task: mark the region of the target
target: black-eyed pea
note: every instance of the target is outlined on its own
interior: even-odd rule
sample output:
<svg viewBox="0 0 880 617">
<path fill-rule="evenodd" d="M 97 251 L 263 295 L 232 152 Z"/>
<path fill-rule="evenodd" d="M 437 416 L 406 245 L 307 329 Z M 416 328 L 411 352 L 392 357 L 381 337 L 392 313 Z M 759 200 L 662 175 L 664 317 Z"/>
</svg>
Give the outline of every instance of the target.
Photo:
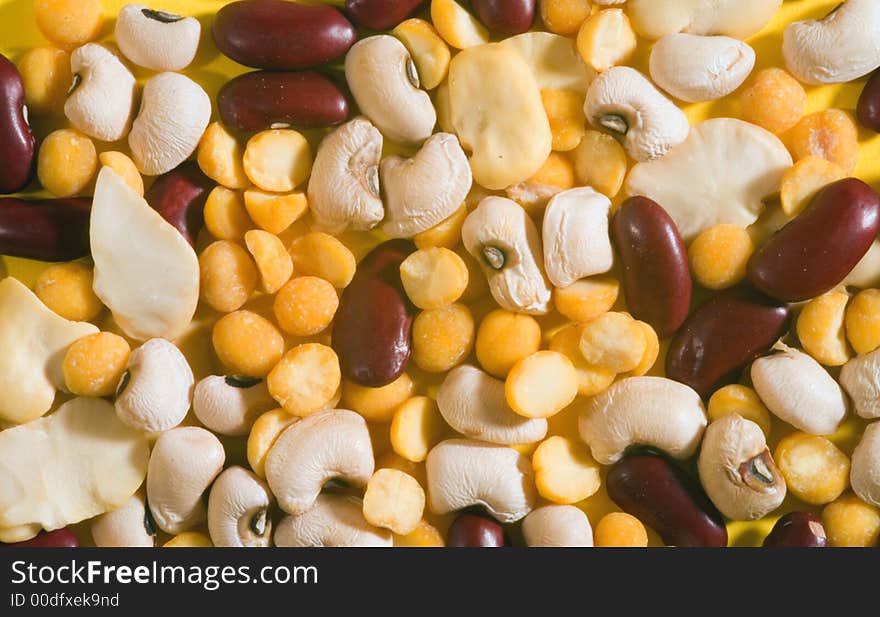
<svg viewBox="0 0 880 617">
<path fill-rule="evenodd" d="M 798 432 L 786 436 L 780 441 L 775 450 L 774 457 L 790 492 L 801 501 L 813 505 L 827 504 L 835 500 L 849 487 L 850 459 L 825 437 Z"/>
<path fill-rule="evenodd" d="M 70 85 L 72 80 L 69 55 L 66 51 L 52 47 L 38 47 L 28 51 L 22 56 L 17 65 L 23 81 L 26 103 L 30 111 L 38 113 L 50 112 L 61 104 Z"/>
<path fill-rule="evenodd" d="M 224 187 L 218 186 L 212 190 L 207 199 L 204 209 L 205 226 L 210 234 L 217 240 L 242 241 L 247 231 L 253 228 L 253 223 L 246 209 L 242 194 Z"/>
<path fill-rule="evenodd" d="M 294 190 L 308 178 L 312 167 L 312 152 L 308 142 L 301 133 L 290 129 L 273 129 L 257 133 L 248 141 L 243 158 L 243 167 L 248 178 L 260 189 L 271 192 L 289 192 Z"/>
<path fill-rule="evenodd" d="M 207 523 L 211 539 L 214 545 L 220 547 L 270 547 L 272 536 L 272 520 L 269 510 L 275 501 L 266 483 L 249 471 L 236 464 L 226 469 L 216 478 L 211 487 L 208 499 L 207 516 Z"/>
<path fill-rule="evenodd" d="M 279 234 L 287 229 L 308 211 L 308 201 L 304 193 L 297 192 L 284 195 L 274 194 L 252 189 L 244 192 L 244 205 L 247 213 L 257 226 L 270 233 Z"/>
<path fill-rule="evenodd" d="M 541 341 L 541 328 L 537 321 L 531 316 L 515 313 L 500 308 L 485 316 L 478 327 L 475 346 L 477 358 L 483 369 L 496 377 L 503 379 L 517 362 L 540 349 Z"/>
<path fill-rule="evenodd" d="M 451 57 L 449 47 L 430 23 L 421 19 L 414 18 L 401 22 L 391 33 L 401 40 L 411 55 L 416 66 L 421 84 L 425 89 L 430 90 L 438 86 L 446 77 Z"/>
<path fill-rule="evenodd" d="M 431 20 L 443 40 L 452 47 L 459 50 L 489 42 L 489 33 L 484 26 L 455 0 L 432 0 L 430 8 Z"/>
<path fill-rule="evenodd" d="M 245 249 L 236 243 L 224 240 L 218 240 L 207 247 L 199 257 L 200 281 L 200 297 L 209 305 L 217 311 L 228 313 L 239 309 L 251 296 L 257 287 L 258 279 L 258 271 L 251 257 Z"/>
<path fill-rule="evenodd" d="M 260 276 L 262 291 L 269 294 L 274 294 L 289 280 L 293 273 L 293 264 L 290 256 L 281 240 L 274 234 L 261 230 L 251 230 L 245 233 L 245 242 L 248 250 L 253 258 Z"/>
<path fill-rule="evenodd" d="M 577 281 L 566 287 L 554 289 L 554 304 L 558 312 L 571 321 L 582 323 L 590 321 L 611 310 L 618 298 L 620 286 L 619 280 L 611 276 L 598 276 Z"/>
<path fill-rule="evenodd" d="M 103 166 L 109 167 L 115 171 L 125 182 L 130 187 L 141 196 L 144 196 L 144 186 L 143 179 L 134 162 L 124 153 L 113 151 L 102 152 L 98 157 L 99 163 Z"/>
<path fill-rule="evenodd" d="M 33 3 L 34 16 L 39 29 L 49 40 L 63 48 L 69 49 L 81 45 L 98 37 L 101 31 L 104 21 L 104 12 L 101 0 L 39 0 Z"/>
<path fill-rule="evenodd" d="M 579 391 L 579 377 L 572 362 L 563 354 L 549 350 L 542 350 L 522 359 L 512 368 L 506 379 L 505 388 L 507 401 L 514 412 L 528 418 L 545 418 L 553 416 L 573 402 Z"/>
<path fill-rule="evenodd" d="M 445 372 L 461 363 L 473 350 L 475 326 L 473 316 L 467 306 L 457 303 L 447 306 L 423 311 L 414 319 L 412 336 L 413 340 L 413 360 L 420 369 L 430 372 Z"/>
<path fill-rule="evenodd" d="M 796 330 L 803 349 L 821 364 L 828 366 L 841 366 L 849 359 L 850 353 L 845 335 L 845 311 L 849 298 L 848 294 L 841 292 L 829 292 L 812 300 L 805 305 L 797 319 Z"/>
<path fill-rule="evenodd" d="M 418 249 L 426 249 L 434 247 L 439 247 L 453 249 L 461 241 L 461 229 L 469 211 L 464 203 L 454 214 L 435 226 L 414 236 L 413 240 Z"/>
<path fill-rule="evenodd" d="M 282 330 L 295 336 L 313 336 L 325 330 L 331 323 L 339 305 L 339 299 L 334 287 L 326 280 L 311 276 L 301 276 L 292 279 L 279 289 L 274 302 L 274 311 L 276 319 Z"/>
<path fill-rule="evenodd" d="M 532 455 L 532 464 L 535 474 L 535 481 L 539 494 L 547 500 L 557 504 L 573 504 L 588 498 L 598 491 L 601 484 L 600 467 L 592 457 L 587 446 L 582 442 L 560 436 L 552 436 L 541 443 Z"/>
<path fill-rule="evenodd" d="M 93 268 L 79 262 L 70 262 L 50 266 L 41 273 L 35 283 L 34 292 L 46 306 L 59 315 L 70 321 L 89 321 L 95 318 L 103 310 L 103 305 L 93 290 Z"/>
<path fill-rule="evenodd" d="M 752 421 L 760 427 L 765 436 L 769 436 L 771 427 L 771 417 L 769 411 L 752 388 L 738 384 L 730 384 L 719 389 L 710 397 L 707 408 L 708 421 L 713 422 L 728 414 L 735 413 L 748 420 Z"/>
<path fill-rule="evenodd" d="M 212 341 L 215 353 L 230 374 L 259 378 L 265 378 L 279 361 L 284 353 L 284 340 L 281 334 L 273 324 L 261 316 L 249 311 L 237 311 L 226 315 L 215 324 L 212 335 Z"/>
<path fill-rule="evenodd" d="M 555 334 L 550 343 L 549 348 L 565 355 L 574 365 L 578 378 L 578 394 L 587 397 L 594 396 L 609 388 L 616 378 L 616 373 L 601 367 L 587 363 L 580 351 L 580 340 L 584 325 L 575 323 L 565 327 Z"/>
<path fill-rule="evenodd" d="M 395 453 L 409 461 L 416 463 L 423 462 L 431 448 L 442 440 L 448 429 L 435 401 L 425 396 L 415 396 L 402 403 L 394 413 L 390 429 L 390 439 L 392 447 Z"/>
<path fill-rule="evenodd" d="M 425 548 L 430 547 L 441 548 L 446 546 L 442 533 L 435 527 L 423 519 L 418 525 L 415 530 L 404 536 L 395 535 L 394 540 L 394 547 L 416 547 Z"/>
<path fill-rule="evenodd" d="M 468 281 L 468 270 L 462 259 L 454 252 L 445 248 L 431 248 L 415 251 L 402 262 L 400 269 L 401 280 L 408 297 L 413 304 L 422 309 L 435 309 L 450 305 L 459 299 L 467 287 Z"/>
<path fill-rule="evenodd" d="M 403 535 L 411 533 L 417 529 L 421 520 L 425 505 L 425 492 L 416 479 L 401 471 L 393 469 L 378 469 L 367 483 L 363 501 L 363 513 L 366 521 L 375 526 L 389 529 L 396 534 Z"/>
<path fill-rule="evenodd" d="M 579 29 L 577 39 L 577 48 L 585 64 L 600 73 L 620 64 L 626 64 L 635 52 L 637 45 L 637 39 L 629 20 L 622 9 L 607 9 L 598 12 L 586 19 Z"/>
<path fill-rule="evenodd" d="M 627 156 L 623 146 L 610 135 L 594 130 L 588 130 L 583 135 L 578 145 L 573 151 L 575 175 L 578 183 L 591 187 L 610 198 L 614 198 L 619 192 L 623 184 L 628 167 Z"/>
<path fill-rule="evenodd" d="M 48 134 L 40 147 L 37 164 L 37 174 L 43 187 L 57 197 L 71 197 L 84 191 L 92 181 L 97 170 L 98 160 L 96 149 L 91 139 L 74 129 L 61 129 Z"/>
<path fill-rule="evenodd" d="M 67 350 L 62 367 L 66 386 L 69 391 L 77 396 L 98 397 L 110 396 L 114 393 L 125 372 L 131 350 L 127 341 L 120 336 L 107 332 L 100 332 L 75 341 Z"/>
<path fill-rule="evenodd" d="M 699 284 L 708 289 L 719 290 L 734 286 L 745 278 L 748 262 L 755 250 L 755 246 L 747 231 L 740 226 L 729 224 L 719 224 L 705 230 L 695 238 L 688 249 L 688 254 L 692 275 Z"/>
<path fill-rule="evenodd" d="M 289 351 L 268 374 L 267 383 L 270 393 L 282 406 L 285 410 L 294 415 L 304 417 L 326 408 L 336 394 L 341 382 L 341 372 L 337 355 L 330 347 L 316 343 L 308 343 L 296 347 Z"/>
<path fill-rule="evenodd" d="M 542 101 L 549 120 L 552 134 L 552 147 L 554 151 L 569 151 L 575 149 L 581 141 L 586 129 L 586 120 L 583 110 L 584 94 L 575 90 L 565 89 L 546 89 L 541 91 Z"/>
<path fill-rule="evenodd" d="M 845 326 L 847 339 L 857 354 L 867 354 L 880 347 L 880 289 L 865 289 L 854 296 L 847 307 L 845 314 Z"/>
<path fill-rule="evenodd" d="M 250 183 L 243 167 L 243 150 L 235 137 L 220 122 L 214 122 L 208 126 L 199 144 L 197 151 L 197 161 L 203 173 L 226 188 L 233 189 L 242 189 L 247 187 Z"/>
<path fill-rule="evenodd" d="M 826 506 L 822 512 L 822 522 L 825 528 L 830 546 L 835 547 L 870 547 L 875 545 L 880 535 L 880 508 L 867 503 L 852 493 L 847 493 Z"/>
<path fill-rule="evenodd" d="M 252 426 L 247 438 L 246 453 L 248 463 L 254 473 L 261 478 L 265 478 L 265 468 L 266 456 L 279 436 L 288 427 L 300 418 L 286 412 L 282 407 L 265 412 L 259 416 Z"/>
<path fill-rule="evenodd" d="M 798 215 L 810 202 L 819 190 L 832 183 L 846 177 L 846 173 L 839 165 L 824 158 L 810 155 L 797 161 L 794 165 L 783 174 L 780 190 L 780 200 L 783 212 L 790 217 Z"/>
<path fill-rule="evenodd" d="M 608 312 L 585 324 L 580 338 L 580 350 L 587 362 L 617 373 L 622 373 L 634 370 L 641 364 L 647 347 L 645 332 L 632 317 L 624 313 Z"/>
<path fill-rule="evenodd" d="M 403 373 L 401 376 L 386 386 L 375 388 L 362 386 L 349 380 L 344 380 L 342 388 L 342 404 L 345 408 L 354 410 L 364 417 L 367 421 L 380 423 L 391 421 L 399 406 L 411 397 L 415 386 L 408 373 Z"/>
<path fill-rule="evenodd" d="M 328 234 L 321 232 L 312 232 L 298 238 L 293 242 L 289 250 L 293 261 L 295 272 L 299 275 L 306 275 L 315 276 L 329 281 L 336 289 L 346 288 L 353 278 L 357 266 L 357 262 L 352 252 L 338 239 Z"/>
</svg>

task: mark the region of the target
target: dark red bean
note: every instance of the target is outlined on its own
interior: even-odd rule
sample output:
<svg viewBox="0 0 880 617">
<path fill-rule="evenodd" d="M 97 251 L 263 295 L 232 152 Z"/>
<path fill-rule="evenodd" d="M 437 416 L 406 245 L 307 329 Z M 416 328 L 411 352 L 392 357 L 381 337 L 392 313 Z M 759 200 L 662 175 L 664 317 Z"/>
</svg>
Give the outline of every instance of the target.
<svg viewBox="0 0 880 617">
<path fill-rule="evenodd" d="M 666 338 L 675 332 L 686 319 L 691 304 L 692 284 L 685 245 L 673 220 L 661 206 L 649 198 L 637 196 L 625 201 L 618 210 L 612 222 L 612 236 L 622 262 L 624 289 L 628 308 L 635 317 L 650 324 L 661 338 Z"/>
<path fill-rule="evenodd" d="M 716 295 L 692 314 L 672 340 L 666 358 L 666 376 L 690 386 L 705 398 L 719 387 L 736 380 L 742 370 L 748 363 L 767 352 L 788 330 L 790 311 L 786 306 L 777 304 L 757 294 L 739 290 Z"/>
<path fill-rule="evenodd" d="M 89 223 L 91 198 L 32 200 L 12 198 L 0 198 L 0 255 L 19 257 L 50 262 L 68 261 L 89 255 Z"/>
<path fill-rule="evenodd" d="M 411 16 L 424 4 L 425 0 L 345 0 L 346 13 L 359 25 L 365 28 L 378 31 L 383 30 L 389 30 L 395 27 L 400 23 Z"/>
<path fill-rule="evenodd" d="M 880 71 L 876 71 L 867 82 L 858 100 L 856 111 L 859 122 L 865 127 L 876 132 L 880 132 Z"/>
<path fill-rule="evenodd" d="M 74 548 L 80 546 L 78 539 L 69 529 L 65 528 L 49 532 L 42 532 L 35 537 L 29 540 L 5 545 L 11 547 L 34 548 Z"/>
<path fill-rule="evenodd" d="M 290 71 L 311 68 L 333 60 L 345 54 L 354 43 L 357 37 L 354 27 L 336 8 L 324 5 L 309 5 L 283 0 L 244 0 L 227 4 L 217 12 L 212 32 L 215 44 L 222 53 L 243 65 L 259 69 Z"/>
<path fill-rule="evenodd" d="M 402 262 L 416 248 L 408 240 L 393 240 L 381 244 L 365 257 L 359 265 L 352 281 L 343 293 L 333 326 L 332 345 L 339 358 L 343 376 L 363 386 L 380 387 L 391 383 L 402 374 L 410 357 L 412 346 L 411 330 L 415 312 L 402 287 L 399 269 Z"/>
<path fill-rule="evenodd" d="M 15 65 L 0 53 L 0 194 L 8 194 L 17 192 L 23 189 L 31 179 L 34 169 L 35 139 L 26 118 L 24 89 L 22 79 Z"/>
<path fill-rule="evenodd" d="M 475 514 L 465 513 L 458 516 L 449 528 L 447 535 L 447 547 L 472 547 L 491 548 L 504 547 L 510 545 L 502 525 L 490 518 Z"/>
<path fill-rule="evenodd" d="M 780 518 L 766 537 L 763 543 L 764 547 L 792 547 L 815 548 L 827 547 L 827 538 L 824 527 L 820 519 L 813 514 L 806 512 L 792 512 Z"/>
<path fill-rule="evenodd" d="M 804 211 L 772 236 L 750 259 L 748 267 L 748 278 L 754 286 L 769 296 L 785 302 L 798 302 L 818 296 L 838 285 L 858 263 L 868 250 L 880 230 L 880 197 L 869 185 L 855 178 L 846 178 L 830 184 L 819 191 Z"/>
<path fill-rule="evenodd" d="M 260 131 L 280 124 L 302 128 L 321 128 L 339 124 L 348 119 L 349 106 L 345 96 L 338 87 L 325 76 L 315 71 L 298 72 L 252 72 L 237 77 L 228 82 L 220 91 L 217 98 L 220 117 L 225 125 L 245 131 Z"/>
<path fill-rule="evenodd" d="M 666 545 L 682 547 L 726 547 L 728 539 L 727 531 L 722 517 L 698 483 L 664 455 L 650 451 L 643 451 L 626 456 L 612 466 L 607 475 L 607 490 L 610 497 L 621 509 L 637 518 L 658 533 Z"/>
<path fill-rule="evenodd" d="M 534 20 L 536 0 L 472 0 L 471 4 L 478 18 L 489 30 L 505 36 L 510 36 L 523 33 L 530 29 Z"/>
<path fill-rule="evenodd" d="M 195 162 L 186 162 L 175 169 L 157 178 L 145 195 L 147 201 L 165 220 L 178 229 L 191 245 L 195 246 L 197 236 L 204 225 L 204 206 L 211 190 L 217 184 L 206 177 Z"/>
</svg>

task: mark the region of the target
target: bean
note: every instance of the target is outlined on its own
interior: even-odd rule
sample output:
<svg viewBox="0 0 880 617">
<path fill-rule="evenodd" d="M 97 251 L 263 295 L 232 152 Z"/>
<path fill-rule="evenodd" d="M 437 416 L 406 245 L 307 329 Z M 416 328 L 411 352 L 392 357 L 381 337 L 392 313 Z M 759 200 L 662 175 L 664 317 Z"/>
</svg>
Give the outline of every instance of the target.
<svg viewBox="0 0 880 617">
<path fill-rule="evenodd" d="M 0 53 L 0 145 L 0 194 L 8 194 L 18 192 L 26 186 L 32 177 L 34 169 L 35 138 L 27 122 L 23 81 L 15 65 Z"/>
<path fill-rule="evenodd" d="M 806 512 L 791 512 L 780 518 L 765 539 L 762 546 L 767 547 L 792 547 L 815 548 L 827 547 L 827 538 L 821 519 L 813 514 Z"/>
<path fill-rule="evenodd" d="M 400 277 L 400 265 L 415 248 L 410 241 L 394 240 L 380 245 L 367 255 L 359 265 L 353 279 L 342 295 L 333 328 L 332 345 L 338 355 L 343 375 L 359 385 L 370 387 L 382 387 L 396 380 L 404 371 L 412 350 L 412 325 L 415 309 L 406 297 Z"/>
<path fill-rule="evenodd" d="M 667 377 L 691 386 L 703 397 L 710 395 L 714 390 L 735 380 L 745 365 L 766 352 L 788 330 L 790 314 L 789 309 L 751 292 L 733 291 L 717 295 L 692 314 L 672 340 L 666 357 L 666 371 Z"/>
<path fill-rule="evenodd" d="M 360 26 L 377 31 L 390 30 L 411 16 L 423 5 L 425 0 L 345 0 L 346 13 Z"/>
<path fill-rule="evenodd" d="M 636 318 L 650 324 L 662 339 L 676 332 L 686 318 L 690 307 L 692 286 L 686 248 L 673 220 L 661 206 L 646 197 L 637 196 L 627 200 L 621 205 L 612 222 L 612 237 L 622 260 L 624 289 L 629 309 Z"/>
<path fill-rule="evenodd" d="M 880 70 L 873 74 L 864 87 L 858 101 L 856 110 L 858 120 L 863 126 L 876 132 L 880 132 Z"/>
<path fill-rule="evenodd" d="M 483 24 L 492 31 L 505 36 L 510 36 L 523 33 L 530 29 L 534 20 L 536 5 L 536 0 L 472 0 L 471 4 L 477 16 Z"/>
<path fill-rule="evenodd" d="M 145 199 L 165 220 L 178 229 L 191 245 L 195 246 L 197 236 L 204 225 L 204 207 L 210 192 L 215 185 L 200 169 L 194 162 L 186 162 L 175 169 L 159 177 L 145 194 Z"/>
<path fill-rule="evenodd" d="M 340 124 L 348 118 L 349 106 L 345 97 L 338 87 L 325 76 L 315 71 L 297 72 L 252 72 L 237 77 L 228 82 L 220 91 L 217 98 L 220 116 L 225 126 L 247 131 L 259 131 L 280 125 L 308 128 L 325 127 Z"/>
<path fill-rule="evenodd" d="M 468 547 L 495 548 L 509 546 L 509 541 L 501 524 L 488 517 L 475 514 L 465 513 L 458 516 L 450 526 L 447 536 L 447 547 Z"/>
<path fill-rule="evenodd" d="M 637 518 L 657 532 L 666 545 L 684 547 L 726 547 L 728 538 L 725 525 L 722 517 L 706 495 L 699 483 L 670 461 L 662 453 L 646 450 L 624 457 L 609 470 L 606 481 L 608 495 L 621 509 Z"/>
<path fill-rule="evenodd" d="M 67 527 L 49 532 L 42 532 L 35 537 L 29 540 L 5 545 L 10 547 L 33 548 L 75 548 L 80 546 L 77 538 Z"/>
<path fill-rule="evenodd" d="M 749 260 L 748 277 L 752 284 L 766 294 L 781 301 L 798 302 L 818 296 L 831 289 L 841 282 L 866 253 L 880 230 L 880 196 L 867 184 L 855 178 L 845 178 L 826 186 L 817 193 L 803 212 L 771 237 Z"/>
<path fill-rule="evenodd" d="M 89 223 L 91 198 L 32 200 L 12 198 L 0 198 L 0 255 L 19 257 L 51 262 L 68 261 L 89 255 Z"/>
<path fill-rule="evenodd" d="M 227 4 L 217 12 L 212 32 L 215 43 L 220 51 L 235 61 L 250 67 L 272 70 L 295 70 L 311 68 L 335 59 L 345 54 L 357 38 L 353 25 L 335 8 L 330 6 L 312 6 L 284 0 L 244 0 Z"/>
</svg>

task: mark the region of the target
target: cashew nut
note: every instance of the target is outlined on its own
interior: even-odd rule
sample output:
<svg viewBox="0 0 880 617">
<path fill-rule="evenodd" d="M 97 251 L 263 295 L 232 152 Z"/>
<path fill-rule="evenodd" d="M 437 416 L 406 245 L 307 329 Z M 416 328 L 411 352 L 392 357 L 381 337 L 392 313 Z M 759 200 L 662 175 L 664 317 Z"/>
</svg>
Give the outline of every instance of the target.
<svg viewBox="0 0 880 617">
<path fill-rule="evenodd" d="M 379 164 L 381 159 L 383 140 L 382 134 L 365 117 L 358 117 L 339 127 L 323 139 L 317 151 L 308 187 L 308 198 L 314 229 L 337 235 L 350 227 L 355 230 L 368 230 L 373 228 L 384 218 L 384 209 L 380 194 Z"/>
<path fill-rule="evenodd" d="M 840 387 L 822 366 L 809 355 L 780 343 L 773 348 L 779 352 L 758 359 L 752 365 L 750 373 L 754 388 L 763 402 L 773 414 L 803 432 L 818 435 L 829 435 L 835 432 L 846 414 L 847 408 L 846 397 Z"/>
<path fill-rule="evenodd" d="M 533 222 L 522 207 L 507 198 L 491 196 L 482 200 L 477 208 L 467 216 L 462 228 L 462 241 L 469 253 L 477 259 L 488 280 L 491 293 L 500 306 L 508 310 L 532 314 L 547 314 L 552 292 L 543 272 L 543 257 L 539 233 Z"/>
<path fill-rule="evenodd" d="M 618 381 L 601 394 L 590 399 L 579 419 L 579 435 L 590 447 L 594 459 L 601 464 L 609 465 L 619 461 L 628 446 L 640 444 L 657 447 L 672 457 L 681 460 L 688 458 L 696 451 L 707 423 L 706 413 L 700 397 L 692 388 L 667 378 L 646 376 L 628 378 Z"/>
<path fill-rule="evenodd" d="M 186 359 L 179 349 L 167 340 L 157 338 L 148 341 L 132 352 L 116 394 L 115 407 L 117 415 L 123 423 L 133 428 L 150 432 L 166 431 L 180 424 L 188 412 L 192 399 L 194 376 Z"/>
<path fill-rule="evenodd" d="M 207 514 L 209 532 L 213 545 L 219 547 L 269 547 L 272 536 L 272 521 L 268 510 L 273 500 L 266 484 L 252 473 L 239 466 L 226 468 L 214 481 L 209 495 Z"/>
<path fill-rule="evenodd" d="M 705 432 L 698 461 L 698 470 L 701 483 L 710 499 L 720 512 L 730 519 L 750 521 L 760 519 L 780 506 L 786 495 L 786 484 L 767 447 L 764 433 L 757 424 L 732 412 L 709 424 Z"/>
<path fill-rule="evenodd" d="M 784 0 L 630 0 L 627 6 L 627 11 L 635 29 L 641 36 L 651 39 L 658 39 L 667 34 L 685 32 L 701 35 L 725 35 L 745 40 L 759 31 L 772 19 Z"/>
<path fill-rule="evenodd" d="M 557 194 L 548 202 L 543 221 L 544 268 L 551 283 L 557 287 L 567 287 L 579 279 L 609 271 L 613 264 L 613 254 L 608 231 L 608 217 L 611 206 L 610 199 L 589 187 L 569 189 Z"/>
<path fill-rule="evenodd" d="M 854 491 L 863 501 L 880 507 L 880 422 L 874 422 L 865 428 L 861 440 L 853 453 L 851 462 L 850 481 Z"/>
<path fill-rule="evenodd" d="M 577 507 L 569 505 L 547 505 L 534 510 L 526 516 L 522 523 L 522 530 L 527 546 L 532 547 L 593 547 L 592 527 L 585 513 Z"/>
<path fill-rule="evenodd" d="M 253 424 L 261 413 L 278 406 L 270 395 L 265 380 L 233 376 L 208 376 L 196 384 L 193 396 L 193 411 L 200 422 L 213 432 L 224 435 L 239 436 L 248 434 Z"/>
<path fill-rule="evenodd" d="M 839 377 L 839 383 L 852 400 L 856 413 L 863 418 L 870 419 L 880 418 L 880 349 L 867 354 L 858 356 L 848 361 L 841 370 Z"/>
<path fill-rule="evenodd" d="M 318 496 L 312 508 L 300 514 L 285 517 L 277 527 L 274 539 L 277 547 L 391 547 L 393 543 L 391 531 L 370 526 L 363 516 L 361 499 L 349 496 L 332 494 L 323 494 Z"/>
<path fill-rule="evenodd" d="M 797 21 L 788 25 L 784 31 L 782 51 L 787 67 L 800 81 L 810 84 L 844 83 L 855 80 L 871 72 L 880 66 L 880 4 L 875 0 L 848 0 L 838 6 L 822 20 Z"/>
<path fill-rule="evenodd" d="M 381 229 L 392 238 L 411 237 L 436 225 L 450 217 L 461 207 L 471 188 L 472 176 L 468 161 L 455 136 L 447 133 L 439 133 L 430 137 L 416 155 L 409 159 L 396 156 L 386 157 L 381 164 L 381 178 L 387 205 L 387 217 Z"/>
<path fill-rule="evenodd" d="M 643 162 L 663 157 L 673 147 L 685 141 L 689 133 L 690 127 L 685 113 L 667 98 L 640 72 L 628 66 L 616 66 L 599 75 L 592 83 L 587 92 L 584 108 L 585 115 L 592 125 L 611 134 L 621 141 L 628 154 L 635 160 Z"/>
<path fill-rule="evenodd" d="M 366 485 L 374 471 L 374 460 L 370 436 L 364 419 L 357 413 L 346 410 L 328 410 L 313 414 L 288 427 L 278 438 L 267 455 L 265 468 L 267 481 L 281 508 L 291 514 L 301 514 L 313 506 L 325 483 L 331 480 L 338 479 L 355 486 L 361 487 Z"/>
<path fill-rule="evenodd" d="M 680 33 L 666 35 L 655 44 L 650 55 L 650 76 L 658 86 L 676 98 L 688 102 L 699 102 L 719 99 L 736 90 L 746 79 L 754 67 L 756 55 L 753 49 L 744 42 L 726 36 L 704 36 Z"/>
<path fill-rule="evenodd" d="M 420 143 L 431 135 L 437 119 L 436 112 L 428 94 L 421 87 L 415 63 L 403 43 L 395 37 L 387 35 L 376 35 L 361 40 L 350 48 L 345 58 L 345 76 L 350 89 L 360 109 L 390 141 L 405 143 Z"/>
<path fill-rule="evenodd" d="M 155 71 L 181 71 L 193 61 L 198 48 L 201 30 L 200 22 L 192 17 L 187 17 L 159 10 L 153 10 L 141 4 L 128 4 L 121 9 L 118 15 L 115 28 L 115 38 L 122 53 L 134 64 Z"/>
<path fill-rule="evenodd" d="M 548 427 L 546 419 L 528 419 L 515 413 L 507 404 L 504 381 L 495 379 L 474 366 L 462 365 L 449 372 L 439 390 L 436 398 L 439 411 L 450 427 L 468 437 L 488 442 L 506 445 L 534 443 L 544 438 Z"/>
<path fill-rule="evenodd" d="M 116 141 L 125 137 L 131 127 L 136 83 L 134 76 L 113 53 L 99 44 L 89 43 L 75 50 L 71 55 L 71 71 L 73 75 L 73 83 L 64 106 L 65 115 L 78 130 L 100 141 Z"/>
<path fill-rule="evenodd" d="M 147 495 L 150 511 L 157 526 L 168 534 L 177 534 L 190 529 L 206 520 L 206 510 L 201 497 L 220 472 L 225 461 L 225 453 L 222 445 L 212 433 L 199 427 L 178 427 L 161 434 L 154 446 L 150 457 L 147 478 Z"/>
<path fill-rule="evenodd" d="M 468 439 L 450 439 L 437 444 L 428 454 L 426 461 L 428 492 L 431 510 L 437 514 L 444 514 L 475 505 L 484 506 L 494 518 L 503 523 L 511 523 L 521 519 L 534 509 L 537 499 L 533 470 L 530 460 L 512 448 Z"/>
<path fill-rule="evenodd" d="M 144 86 L 140 111 L 134 121 L 128 139 L 134 161 L 141 173 L 150 176 L 161 175 L 175 168 L 191 156 L 197 147 L 211 119 L 211 100 L 200 85 L 179 73 L 165 72 L 152 77 Z"/>
<path fill-rule="evenodd" d="M 143 496 L 139 492 L 128 499 L 121 507 L 106 513 L 97 518 L 91 525 L 91 535 L 97 547 L 155 547 L 156 533 L 148 514 Z"/>
</svg>

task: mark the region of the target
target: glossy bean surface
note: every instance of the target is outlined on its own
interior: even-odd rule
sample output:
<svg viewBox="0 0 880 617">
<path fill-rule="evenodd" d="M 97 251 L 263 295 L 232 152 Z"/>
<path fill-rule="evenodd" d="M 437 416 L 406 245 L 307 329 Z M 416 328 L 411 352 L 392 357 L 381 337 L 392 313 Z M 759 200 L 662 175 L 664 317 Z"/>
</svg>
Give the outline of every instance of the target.
<svg viewBox="0 0 880 617">
<path fill-rule="evenodd" d="M 335 319 L 332 335 L 332 346 L 339 358 L 343 376 L 363 386 L 380 387 L 391 383 L 403 373 L 412 351 L 412 324 L 415 312 L 404 291 L 400 277 L 400 265 L 415 248 L 410 241 L 394 240 L 379 245 L 362 260 L 351 282 L 342 295 Z"/>
<path fill-rule="evenodd" d="M 89 223 L 91 198 L 32 200 L 12 198 L 0 198 L 0 255 L 19 257 L 50 262 L 68 261 L 89 255 Z"/>
<path fill-rule="evenodd" d="M 818 548 L 827 547 L 827 537 L 821 520 L 813 514 L 806 512 L 791 512 L 780 518 L 765 539 L 762 545 L 766 547 L 787 547 Z"/>
<path fill-rule="evenodd" d="M 856 111 L 858 120 L 862 126 L 876 132 L 880 132 L 880 71 L 876 71 L 868 80 L 862 91 L 858 100 Z"/>
<path fill-rule="evenodd" d="M 20 191 L 28 184 L 34 172 L 35 139 L 27 120 L 25 108 L 25 96 L 22 78 L 14 64 L 0 53 L 0 194 L 8 194 Z"/>
<path fill-rule="evenodd" d="M 297 70 L 311 68 L 335 59 L 345 54 L 355 41 L 357 36 L 353 26 L 336 8 L 324 5 L 309 5 L 283 0 L 243 0 L 226 5 L 220 9 L 215 18 L 212 33 L 217 48 L 225 55 L 245 66 L 271 70 Z"/>
<path fill-rule="evenodd" d="M 748 267 L 748 278 L 754 286 L 769 296 L 785 302 L 799 302 L 821 295 L 841 282 L 867 252 L 880 230 L 880 197 L 869 185 L 855 178 L 846 178 L 826 186 L 815 195 L 805 210 L 771 237 L 750 259 Z"/>
<path fill-rule="evenodd" d="M 666 338 L 675 332 L 686 319 L 691 303 L 692 285 L 686 248 L 673 220 L 659 204 L 645 197 L 637 196 L 626 200 L 617 211 L 612 222 L 612 237 L 620 256 L 623 268 L 623 282 L 628 308 L 635 317 L 648 323 L 654 328 L 660 338 Z"/>
<path fill-rule="evenodd" d="M 211 190 L 215 185 L 199 168 L 194 162 L 186 162 L 177 168 L 159 177 L 145 194 L 145 199 L 165 220 L 178 229 L 191 245 L 195 246 L 197 236 L 204 225 L 204 206 Z"/>
<path fill-rule="evenodd" d="M 11 547 L 34 548 L 74 548 L 80 546 L 78 539 L 68 528 L 61 529 L 49 532 L 42 532 L 33 538 L 26 541 L 4 545 Z"/>
<path fill-rule="evenodd" d="M 483 24 L 493 32 L 506 36 L 510 36 L 523 33 L 530 29 L 534 20 L 536 7 L 536 0 L 472 0 L 471 4 L 477 16 Z"/>
<path fill-rule="evenodd" d="M 722 517 L 706 495 L 699 483 L 660 453 L 646 451 L 625 456 L 610 469 L 606 480 L 608 495 L 622 510 L 634 516 L 658 533 L 666 546 L 691 547 L 726 547 L 728 539 L 726 528 Z"/>
<path fill-rule="evenodd" d="M 492 548 L 504 547 L 509 545 L 504 529 L 500 523 L 488 517 L 476 514 L 465 513 L 458 516 L 449 527 L 447 538 L 447 547 L 469 547 Z"/>
<path fill-rule="evenodd" d="M 425 0 L 346 0 L 345 6 L 347 14 L 360 26 L 373 30 L 390 30 L 406 19 L 413 15 L 425 2 Z"/>
</svg>

